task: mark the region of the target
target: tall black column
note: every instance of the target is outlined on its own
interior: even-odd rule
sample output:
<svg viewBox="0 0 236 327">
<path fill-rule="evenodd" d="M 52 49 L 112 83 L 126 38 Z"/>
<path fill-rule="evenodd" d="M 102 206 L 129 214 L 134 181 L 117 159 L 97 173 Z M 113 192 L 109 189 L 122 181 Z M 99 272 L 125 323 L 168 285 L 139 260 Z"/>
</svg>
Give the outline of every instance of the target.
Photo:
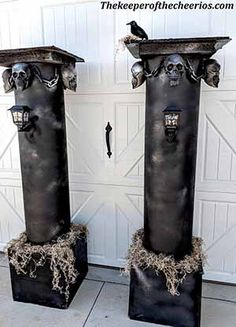
<svg viewBox="0 0 236 327">
<path fill-rule="evenodd" d="M 68 177 L 64 98 L 64 88 L 76 90 L 76 75 L 74 70 L 75 62 L 84 60 L 54 47 L 41 47 L 43 48 L 20 49 L 0 52 L 0 64 L 9 67 L 3 74 L 5 91 L 9 92 L 14 90 L 16 107 L 11 110 L 27 107 L 29 111 L 31 126 L 21 127 L 19 131 L 19 140 L 25 214 L 26 230 L 29 241 L 37 243 L 43 243 L 51 240 L 63 232 L 67 232 L 70 226 L 69 188 Z"/>
<path fill-rule="evenodd" d="M 0 65 L 8 67 L 3 73 L 4 88 L 6 93 L 14 91 L 15 97 L 15 105 L 10 109 L 13 120 L 18 130 L 23 191 L 26 231 L 20 235 L 18 239 L 11 241 L 8 248 L 8 253 L 13 299 L 17 301 L 64 309 L 68 307 L 86 275 L 88 270 L 87 257 L 87 233 L 86 226 L 71 224 L 70 219 L 69 189 L 64 94 L 64 89 L 76 90 L 77 82 L 75 67 L 75 62 L 82 62 L 83 59 L 55 47 L 39 47 L 33 48 L 6 50 L 0 51 Z"/>
<path fill-rule="evenodd" d="M 131 319 L 145 321 L 177 327 L 200 327 L 201 305 L 202 265 L 201 258 L 194 268 L 187 271 L 181 281 L 187 261 L 196 260 L 195 253 L 192 248 L 192 234 L 195 178 L 200 87 L 201 79 L 213 87 L 218 87 L 219 81 L 220 64 L 215 60 L 210 58 L 217 50 L 230 41 L 227 37 L 212 38 L 180 39 L 148 40 L 127 43 L 126 46 L 134 57 L 141 60 L 135 63 L 131 69 L 133 77 L 132 84 L 135 88 L 146 82 L 145 152 L 144 203 L 144 225 L 143 248 L 136 242 L 142 233 L 135 234 L 134 242 L 129 255 L 129 263 L 131 267 L 130 282 L 129 315 Z M 176 271 L 177 292 L 170 291 L 170 276 Z M 198 249 L 198 260 L 201 256 L 201 249 Z"/>
<path fill-rule="evenodd" d="M 167 254 L 174 254 L 176 258 L 182 257 L 186 254 L 191 252 L 194 185 L 196 156 L 198 111 L 200 87 L 200 81 L 191 84 L 184 73 L 180 78 L 179 85 L 175 87 L 171 86 L 164 69 L 158 77 L 148 78 L 146 88 L 146 113 L 145 136 L 145 184 L 144 199 L 145 203 L 144 222 L 144 242 L 146 248 L 158 253 L 163 252 Z M 179 118 L 175 139 L 170 141 L 165 129 L 165 110 L 173 110 L 178 112 Z M 158 63 L 158 58 L 148 65 L 152 70 Z M 196 67 L 196 60 L 193 65 Z"/>
<path fill-rule="evenodd" d="M 209 59 L 216 51 L 229 41 L 229 38 L 217 38 L 176 39 L 156 40 L 150 40 L 126 44 L 129 50 L 135 58 L 143 59 L 132 67 L 134 83 L 138 88 L 146 79 L 146 111 L 145 134 L 145 179 L 144 202 L 144 244 L 147 249 L 159 253 L 171 254 L 177 259 L 183 258 L 187 254 L 191 253 L 194 193 L 198 120 L 201 77 L 210 85 L 217 88 L 219 81 L 219 72 L 220 66 L 216 61 Z"/>
<path fill-rule="evenodd" d="M 19 140 L 23 189 L 25 214 L 26 220 L 26 230 L 29 240 L 36 242 L 43 242 L 48 241 L 55 237 L 59 233 L 68 231 L 70 224 L 69 191 L 67 160 L 66 135 L 64 101 L 64 93 L 62 81 L 58 81 L 57 86 L 50 89 L 43 84 L 38 79 L 34 79 L 31 86 L 23 92 L 15 90 L 16 105 L 26 105 L 32 109 L 32 114 L 38 119 L 35 123 L 35 130 L 32 132 L 23 132 L 19 133 Z M 40 70 L 43 76 L 48 75 L 49 79 L 53 78 L 55 67 L 52 65 L 40 64 Z"/>
</svg>

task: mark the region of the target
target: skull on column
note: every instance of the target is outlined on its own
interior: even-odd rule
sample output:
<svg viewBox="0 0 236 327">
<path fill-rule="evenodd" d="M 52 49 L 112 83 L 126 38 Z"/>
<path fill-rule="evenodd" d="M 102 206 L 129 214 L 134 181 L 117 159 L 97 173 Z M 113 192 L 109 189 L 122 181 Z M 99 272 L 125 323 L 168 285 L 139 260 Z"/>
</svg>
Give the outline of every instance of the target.
<svg viewBox="0 0 236 327">
<path fill-rule="evenodd" d="M 4 85 L 3 84 L 5 93 L 7 93 L 11 92 L 14 88 L 14 84 L 11 77 L 12 75 L 12 71 L 9 67 L 9 69 L 7 69 L 3 72 L 2 77 Z"/>
<path fill-rule="evenodd" d="M 32 73 L 29 65 L 24 63 L 19 63 L 12 66 L 12 74 L 11 79 L 14 84 L 15 88 L 22 91 L 28 88 L 31 82 L 32 78 Z"/>
<path fill-rule="evenodd" d="M 185 64 L 183 59 L 180 55 L 176 54 L 174 54 L 169 56 L 165 59 L 164 64 L 165 71 L 169 79 L 170 86 L 175 86 L 179 85 L 181 79 L 185 69 Z"/>
<path fill-rule="evenodd" d="M 204 65 L 205 69 L 203 80 L 210 86 L 217 88 L 219 84 L 220 79 L 219 74 L 220 76 L 220 70 L 221 66 L 220 65 L 217 61 L 213 59 L 210 59 L 206 61 Z"/>
<path fill-rule="evenodd" d="M 75 68 L 75 66 L 71 64 L 67 65 L 64 65 L 61 70 L 63 83 L 65 89 L 69 89 L 75 92 L 77 87 L 77 76 Z"/>
<path fill-rule="evenodd" d="M 131 69 L 132 75 L 133 76 L 132 81 L 132 86 L 134 90 L 136 88 L 143 84 L 146 79 L 144 74 L 144 70 L 143 63 L 142 61 L 137 61 L 139 62 L 134 63 Z"/>
</svg>

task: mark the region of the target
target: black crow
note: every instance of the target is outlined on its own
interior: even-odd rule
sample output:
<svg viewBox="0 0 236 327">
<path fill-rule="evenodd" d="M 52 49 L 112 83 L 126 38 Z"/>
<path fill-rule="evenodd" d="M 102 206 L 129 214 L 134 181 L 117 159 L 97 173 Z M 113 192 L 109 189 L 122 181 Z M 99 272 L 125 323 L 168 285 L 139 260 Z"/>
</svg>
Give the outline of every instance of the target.
<svg viewBox="0 0 236 327">
<path fill-rule="evenodd" d="M 136 36 L 141 38 L 142 39 L 148 39 L 148 35 L 146 33 L 135 21 L 131 21 L 131 22 L 126 24 L 126 25 L 130 25 L 131 27 L 131 33 Z"/>
</svg>

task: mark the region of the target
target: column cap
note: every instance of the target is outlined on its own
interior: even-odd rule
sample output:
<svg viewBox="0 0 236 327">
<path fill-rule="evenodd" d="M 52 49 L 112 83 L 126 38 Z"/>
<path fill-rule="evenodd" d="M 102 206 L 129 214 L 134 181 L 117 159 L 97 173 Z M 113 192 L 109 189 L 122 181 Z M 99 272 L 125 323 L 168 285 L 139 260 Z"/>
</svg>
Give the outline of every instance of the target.
<svg viewBox="0 0 236 327">
<path fill-rule="evenodd" d="M 43 46 L 39 47 L 35 47 L 25 48 L 14 49 L 0 50 L 0 66 L 9 67 L 17 63 L 22 63 L 20 62 L 29 63 L 40 63 L 59 64 L 57 65 L 68 63 L 84 62 L 84 59 L 77 56 L 57 47 L 53 46 Z"/>
<path fill-rule="evenodd" d="M 135 58 L 139 58 L 155 56 L 162 55 L 168 55 L 176 53 L 180 54 L 203 55 L 206 57 L 210 57 L 211 56 L 229 42 L 231 41 L 231 37 L 222 36 L 216 37 L 209 37 L 187 38 L 180 38 L 158 39 L 153 39 L 141 41 L 134 41 L 130 43 L 126 43 L 126 46 L 130 52 Z"/>
</svg>

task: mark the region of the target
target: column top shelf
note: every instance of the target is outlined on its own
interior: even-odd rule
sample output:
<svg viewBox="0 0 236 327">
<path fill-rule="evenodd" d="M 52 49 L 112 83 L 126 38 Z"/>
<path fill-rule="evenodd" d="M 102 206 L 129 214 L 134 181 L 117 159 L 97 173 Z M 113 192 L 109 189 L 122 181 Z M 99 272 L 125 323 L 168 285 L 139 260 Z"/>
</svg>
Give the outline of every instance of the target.
<svg viewBox="0 0 236 327">
<path fill-rule="evenodd" d="M 231 38 L 224 36 L 218 37 L 210 37 L 188 38 L 180 38 L 158 39 L 153 39 L 141 41 L 134 41 L 130 43 L 126 43 L 126 46 L 132 55 L 136 58 L 140 58 L 149 56 L 166 55 L 177 53 L 180 54 L 188 54 L 193 55 L 197 54 L 207 56 L 211 56 L 229 42 L 231 41 Z"/>
<path fill-rule="evenodd" d="M 84 62 L 84 59 L 77 56 L 57 47 L 53 46 L 43 46 L 39 47 L 35 47 L 25 48 L 14 49 L 0 50 L 0 66 L 8 67 L 20 62 L 29 63 L 42 63 L 57 64 L 59 65 L 67 63 Z"/>
</svg>

